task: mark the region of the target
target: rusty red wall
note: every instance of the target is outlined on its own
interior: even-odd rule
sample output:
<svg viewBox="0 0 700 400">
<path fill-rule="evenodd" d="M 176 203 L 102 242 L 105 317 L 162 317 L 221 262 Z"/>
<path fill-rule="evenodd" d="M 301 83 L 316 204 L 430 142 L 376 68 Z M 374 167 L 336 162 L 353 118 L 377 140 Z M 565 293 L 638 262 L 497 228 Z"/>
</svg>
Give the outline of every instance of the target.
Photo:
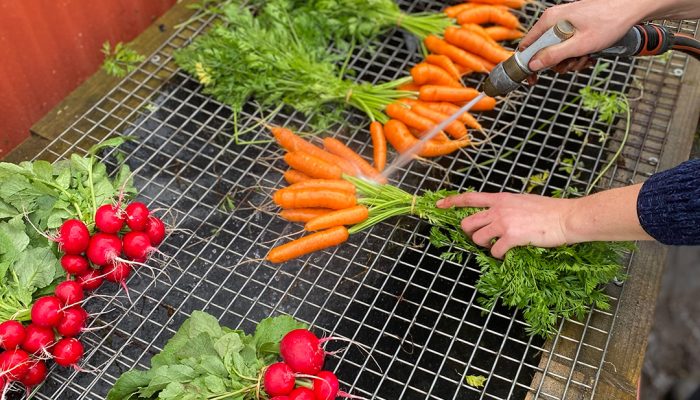
<svg viewBox="0 0 700 400">
<path fill-rule="evenodd" d="M 29 135 L 29 128 L 75 88 L 100 67 L 104 56 L 99 52 L 103 42 L 107 40 L 113 43 L 120 41 L 127 42 L 132 40 L 159 16 L 174 4 L 174 0 L 0 0 L 0 158 Z"/>
</svg>

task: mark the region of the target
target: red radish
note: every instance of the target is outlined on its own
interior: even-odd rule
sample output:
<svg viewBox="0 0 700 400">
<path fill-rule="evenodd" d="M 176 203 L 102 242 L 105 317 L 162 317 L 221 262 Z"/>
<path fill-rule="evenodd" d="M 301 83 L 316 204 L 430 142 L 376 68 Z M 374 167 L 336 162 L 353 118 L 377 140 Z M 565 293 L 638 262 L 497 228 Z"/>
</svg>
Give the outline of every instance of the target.
<svg viewBox="0 0 700 400">
<path fill-rule="evenodd" d="M 95 290 L 100 287 L 103 282 L 104 278 L 101 271 L 102 270 L 89 268 L 91 269 L 86 273 L 78 276 L 75 280 L 81 285 L 83 289 L 87 291 L 91 291 Z"/>
<path fill-rule="evenodd" d="M 90 269 L 88 261 L 83 256 L 77 255 L 70 255 L 68 254 L 61 257 L 61 264 L 64 270 L 69 274 L 77 275 L 81 275 L 85 273 Z"/>
<path fill-rule="evenodd" d="M 122 262 L 116 262 L 116 263 L 107 265 L 103 268 L 104 278 L 109 281 L 119 283 L 124 288 L 128 296 L 128 289 L 125 282 L 132 270 L 131 266 L 129 264 Z"/>
<path fill-rule="evenodd" d="M 290 398 L 287 396 L 276 396 L 271 399 L 272 400 L 287 400 Z"/>
<path fill-rule="evenodd" d="M 52 350 L 52 353 L 54 357 L 54 361 L 59 365 L 65 367 L 72 366 L 76 366 L 77 362 L 82 358 L 84 350 L 83 346 L 80 341 L 74 338 L 61 338 L 55 345 Z"/>
<path fill-rule="evenodd" d="M 34 323 L 30 323 L 25 329 L 26 335 L 25 339 L 22 344 L 22 348 L 29 353 L 34 354 L 46 353 L 48 348 L 54 343 L 55 338 L 53 330 L 50 328 L 38 326 Z"/>
<path fill-rule="evenodd" d="M 295 372 L 311 375 L 315 375 L 323 368 L 325 353 L 318 338 L 311 332 L 305 329 L 297 329 L 291 331 L 284 336 L 280 343 L 280 353 L 282 358 L 291 368 Z"/>
<path fill-rule="evenodd" d="M 84 298 L 84 294 L 82 286 L 78 281 L 64 281 L 58 284 L 55 289 L 54 294 L 62 303 L 64 305 L 70 305 L 80 303 Z"/>
<path fill-rule="evenodd" d="M 132 202 L 125 208 L 126 214 L 126 222 L 130 229 L 134 231 L 145 231 L 147 222 L 149 215 L 149 211 L 145 204 L 138 202 Z"/>
<path fill-rule="evenodd" d="M 30 359 L 29 364 L 29 368 L 26 374 L 19 380 L 28 389 L 39 384 L 43 382 L 46 377 L 47 373 L 47 369 L 46 365 L 43 360 L 35 359 Z"/>
<path fill-rule="evenodd" d="M 318 379 L 314 380 L 313 385 L 313 389 L 316 400 L 332 400 L 336 399 L 339 389 L 339 383 L 337 377 L 332 372 L 328 371 L 320 371 L 317 375 Z"/>
<path fill-rule="evenodd" d="M 89 245 L 87 249 L 87 255 L 89 260 L 96 265 L 103 266 L 111 263 L 120 257 L 122 249 L 122 243 L 117 235 L 104 233 L 96 233 L 90 238 Z"/>
<path fill-rule="evenodd" d="M 132 231 L 125 234 L 122 239 L 124 254 L 131 259 L 137 260 L 138 259 L 147 259 L 152 252 L 156 250 L 151 244 L 150 240 L 147 234 L 143 232 Z"/>
<path fill-rule="evenodd" d="M 34 324 L 45 327 L 53 327 L 57 325 L 63 314 L 61 300 L 55 296 L 44 296 L 35 301 L 31 309 L 31 317 Z"/>
<path fill-rule="evenodd" d="M 78 255 L 84 252 L 87 248 L 90 236 L 87 227 L 83 222 L 76 219 L 71 219 L 64 222 L 59 229 L 59 236 L 57 240 L 62 251 L 67 254 Z"/>
<path fill-rule="evenodd" d="M 25 376 L 29 369 L 29 354 L 23 350 L 19 349 L 13 349 L 15 350 L 4 351 L 0 356 L 0 374 L 8 381 L 18 380 Z"/>
<path fill-rule="evenodd" d="M 74 337 L 81 333 L 85 326 L 88 318 L 87 312 L 81 306 L 74 306 L 66 309 L 62 318 L 56 327 L 57 332 L 64 337 Z"/>
<path fill-rule="evenodd" d="M 145 231 L 149 239 L 152 246 L 157 246 L 161 244 L 165 237 L 166 233 L 166 228 L 164 222 L 160 219 L 154 216 L 150 216 L 147 220 L 146 227 Z"/>
<path fill-rule="evenodd" d="M 314 392 L 311 390 L 307 388 L 303 387 L 300 387 L 295 389 L 289 394 L 288 399 L 291 400 L 316 400 L 314 396 Z"/>
<path fill-rule="evenodd" d="M 282 362 L 278 362 L 269 366 L 266 370 L 264 376 L 264 391 L 270 396 L 278 396 L 290 394 L 294 388 L 295 384 L 295 375 L 291 368 L 286 364 Z"/>
<path fill-rule="evenodd" d="M 0 324 L 0 347 L 6 350 L 14 349 L 21 345 L 26 336 L 25 329 L 21 322 L 14 320 L 8 320 Z"/>
<path fill-rule="evenodd" d="M 110 204 L 105 204 L 98 208 L 95 215 L 95 224 L 97 229 L 101 232 L 115 234 L 119 232 L 122 229 L 125 222 L 124 212 L 117 206 Z"/>
</svg>

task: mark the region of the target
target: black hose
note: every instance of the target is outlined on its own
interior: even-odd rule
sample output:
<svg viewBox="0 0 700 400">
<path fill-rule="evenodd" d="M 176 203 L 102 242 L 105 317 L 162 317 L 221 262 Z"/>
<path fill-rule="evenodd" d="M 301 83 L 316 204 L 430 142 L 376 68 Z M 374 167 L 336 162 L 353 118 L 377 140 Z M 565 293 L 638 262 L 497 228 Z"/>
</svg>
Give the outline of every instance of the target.
<svg viewBox="0 0 700 400">
<path fill-rule="evenodd" d="M 673 50 L 681 51 L 694 57 L 695 59 L 700 60 L 700 41 L 697 40 L 691 37 L 680 34 L 674 34 L 674 43 L 672 47 Z"/>
</svg>

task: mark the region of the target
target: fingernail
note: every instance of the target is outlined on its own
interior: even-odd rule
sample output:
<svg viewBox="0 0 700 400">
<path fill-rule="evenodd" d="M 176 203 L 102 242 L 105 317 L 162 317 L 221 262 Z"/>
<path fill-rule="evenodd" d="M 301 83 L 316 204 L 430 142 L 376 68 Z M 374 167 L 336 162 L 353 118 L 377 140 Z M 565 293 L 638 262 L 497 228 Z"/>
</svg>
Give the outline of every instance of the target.
<svg viewBox="0 0 700 400">
<path fill-rule="evenodd" d="M 444 199 L 440 199 L 442 200 L 438 200 L 436 203 L 437 208 L 438 207 L 442 207 L 442 206 L 444 203 Z"/>
<path fill-rule="evenodd" d="M 533 71 L 537 71 L 541 70 L 544 66 L 541 60 L 535 59 L 529 65 L 531 70 Z"/>
</svg>

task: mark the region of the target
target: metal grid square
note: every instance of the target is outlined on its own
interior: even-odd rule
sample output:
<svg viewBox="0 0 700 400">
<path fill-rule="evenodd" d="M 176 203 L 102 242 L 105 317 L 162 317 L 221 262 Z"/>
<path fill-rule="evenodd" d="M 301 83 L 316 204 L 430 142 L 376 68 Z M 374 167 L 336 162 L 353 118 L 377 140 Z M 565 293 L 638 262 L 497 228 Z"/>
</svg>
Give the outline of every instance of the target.
<svg viewBox="0 0 700 400">
<path fill-rule="evenodd" d="M 162 209 L 173 226 L 192 233 L 173 233 L 160 249 L 173 259 L 155 277 L 142 270 L 127 281 L 133 303 L 127 302 L 114 285 L 105 285 L 86 307 L 92 312 L 107 311 L 91 323 L 91 327 L 109 323 L 103 330 L 84 334 L 86 368 L 97 370 L 91 374 L 55 368 L 37 394 L 38 398 L 102 399 L 121 372 L 134 368 L 143 368 L 193 310 L 206 310 L 226 325 L 251 331 L 257 321 L 274 314 L 287 313 L 309 323 L 323 333 L 345 336 L 365 345 L 371 357 L 356 347 L 330 359 L 326 367 L 336 369 L 345 389 L 363 397 L 382 399 L 458 399 L 565 398 L 575 392 L 592 398 L 604 359 L 621 288 L 610 285 L 611 311 L 593 310 L 583 322 L 562 321 L 554 338 L 547 342 L 525 335 L 525 324 L 515 311 L 498 306 L 487 311 L 478 305 L 475 285 L 480 271 L 471 258 L 463 265 L 443 260 L 427 240 L 427 226 L 411 218 L 387 221 L 335 248 L 278 266 L 260 262 L 240 262 L 263 257 L 279 238 L 298 229 L 260 208 L 269 201 L 269 188 L 279 187 L 284 166 L 274 144 L 237 145 L 233 140 L 229 109 L 201 93 L 198 83 L 176 68 L 171 54 L 213 23 L 210 18 L 192 22 L 174 33 L 170 40 L 81 117 L 38 157 L 54 161 L 72 152 L 82 152 L 112 134 L 135 135 L 139 140 L 105 156 L 105 161 L 114 166 L 118 152 L 137 173 L 135 183 L 150 207 Z M 394 183 L 409 191 L 442 188 L 522 192 L 533 175 L 549 171 L 549 179 L 537 190 L 543 193 L 572 186 L 585 188 L 621 143 L 622 133 L 619 123 L 604 127 L 596 122 L 596 115 L 567 105 L 591 79 L 590 72 L 564 76 L 544 75 L 536 87 L 523 89 L 495 111 L 478 116 L 493 136 L 493 144 L 468 150 L 469 156 L 444 157 L 433 163 L 414 163 L 396 175 Z M 656 170 L 687 61 L 686 56 L 675 54 L 668 59 L 611 60 L 609 88 L 626 92 L 634 101 L 635 120 L 620 160 L 613 165 L 600 187 L 623 185 L 643 180 Z M 414 39 L 397 31 L 382 36 L 370 47 L 356 49 L 349 64 L 360 81 L 378 82 L 398 78 L 419 60 Z M 335 133 L 364 155 L 371 156 L 365 118 L 348 111 L 346 127 Z M 307 117 L 286 109 L 274 116 L 273 123 L 307 129 Z M 252 105 L 245 108 L 239 124 L 242 128 L 253 125 L 265 113 Z M 400 3 L 407 11 L 438 10 L 443 6 L 433 0 Z M 596 127 L 607 134 L 601 142 L 575 134 L 574 124 L 584 132 Z M 468 387 L 462 378 L 468 374 L 488 377 L 484 389 Z M 529 27 L 540 10 L 531 2 L 521 14 L 521 21 Z M 562 158 L 574 159 L 575 172 L 561 171 Z M 673 26 L 694 34 L 698 25 L 686 22 Z M 266 138 L 268 133 L 259 129 L 246 139 Z M 232 213 L 224 208 L 228 198 L 237 206 Z M 635 88 L 634 79 L 643 83 L 644 93 Z M 546 383 L 551 380 L 562 382 L 556 389 Z"/>
</svg>

